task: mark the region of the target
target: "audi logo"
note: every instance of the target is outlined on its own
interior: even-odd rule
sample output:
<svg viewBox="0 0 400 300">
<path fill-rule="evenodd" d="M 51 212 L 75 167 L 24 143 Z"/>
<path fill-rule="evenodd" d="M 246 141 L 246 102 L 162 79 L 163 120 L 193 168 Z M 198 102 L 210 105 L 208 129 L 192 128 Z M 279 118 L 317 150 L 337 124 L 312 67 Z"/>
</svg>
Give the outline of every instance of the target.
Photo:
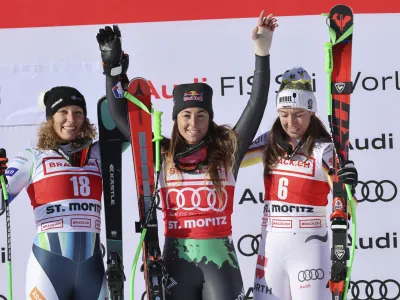
<svg viewBox="0 0 400 300">
<path fill-rule="evenodd" d="M 247 234 L 243 236 L 238 240 L 238 249 L 239 253 L 245 256 L 249 257 L 257 254 L 258 253 L 259 245 L 259 238 L 261 238 L 261 234 L 254 236 L 250 234 Z"/>
<path fill-rule="evenodd" d="M 0 294 L 0 299 L 4 300 L 8 300 L 7 299 L 5 296 L 1 295 Z"/>
<path fill-rule="evenodd" d="M 361 196 L 363 198 L 357 199 L 358 202 L 365 202 L 363 201 L 371 202 L 375 202 L 379 201 L 388 202 L 394 200 L 397 195 L 397 187 L 394 182 L 388 180 L 378 181 L 374 180 L 370 180 L 365 182 L 359 180 L 357 188 L 361 192 L 356 194 Z"/>
<path fill-rule="evenodd" d="M 206 187 L 202 187 L 196 188 L 187 187 L 180 189 L 172 188 L 168 188 L 166 197 L 167 209 L 177 210 L 180 209 L 190 211 L 196 209 L 202 211 L 208 211 L 212 210 L 216 212 L 220 212 L 224 211 L 227 205 L 228 201 L 228 195 L 226 190 L 222 187 L 222 191 L 225 196 L 222 207 L 219 200 L 215 189 Z M 207 203 L 208 207 L 201 207 L 202 198 L 205 198 L 200 195 L 200 191 L 204 191 L 203 190 L 207 192 Z M 170 195 L 176 193 L 175 198 L 176 204 L 169 203 L 171 202 Z"/>
<path fill-rule="evenodd" d="M 298 278 L 299 282 L 302 282 L 314 280 L 322 280 L 324 277 L 324 271 L 321 269 L 311 269 L 309 270 L 303 270 L 298 273 Z"/>
<path fill-rule="evenodd" d="M 4 214 L 5 210 L 6 209 L 0 209 L 0 216 L 2 216 Z"/>
<path fill-rule="evenodd" d="M 350 281 L 349 290 L 353 298 L 349 300 L 394 300 L 400 298 L 400 284 L 396 281 L 392 279 L 382 281 L 380 280 L 365 281 L 367 280 Z"/>
</svg>

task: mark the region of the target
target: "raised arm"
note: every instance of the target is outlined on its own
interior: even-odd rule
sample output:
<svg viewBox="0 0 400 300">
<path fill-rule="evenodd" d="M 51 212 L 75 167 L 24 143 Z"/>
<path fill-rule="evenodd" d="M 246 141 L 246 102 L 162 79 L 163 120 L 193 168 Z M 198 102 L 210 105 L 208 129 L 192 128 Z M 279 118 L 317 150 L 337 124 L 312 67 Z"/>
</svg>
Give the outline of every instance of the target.
<svg viewBox="0 0 400 300">
<path fill-rule="evenodd" d="M 106 77 L 106 96 L 110 114 L 118 128 L 128 141 L 130 141 L 130 132 L 127 114 L 127 101 L 123 95 L 123 89 L 128 82 L 126 74 L 129 64 L 129 56 L 122 51 L 121 38 L 121 34 L 117 25 L 113 25 L 113 29 L 108 26 L 100 29 L 96 37 L 100 48 L 104 71 L 103 73 Z"/>
<path fill-rule="evenodd" d="M 272 13 L 268 17 L 264 17 L 264 10 L 260 15 L 257 26 L 253 31 L 252 37 L 254 42 L 255 62 L 255 68 L 251 93 L 250 98 L 245 108 L 234 129 L 239 134 L 239 142 L 236 163 L 236 169 L 234 170 L 235 178 L 242 160 L 245 154 L 252 142 L 255 136 L 263 117 L 267 103 L 270 83 L 270 57 L 269 52 L 272 42 L 273 32 L 278 25 Z"/>
</svg>

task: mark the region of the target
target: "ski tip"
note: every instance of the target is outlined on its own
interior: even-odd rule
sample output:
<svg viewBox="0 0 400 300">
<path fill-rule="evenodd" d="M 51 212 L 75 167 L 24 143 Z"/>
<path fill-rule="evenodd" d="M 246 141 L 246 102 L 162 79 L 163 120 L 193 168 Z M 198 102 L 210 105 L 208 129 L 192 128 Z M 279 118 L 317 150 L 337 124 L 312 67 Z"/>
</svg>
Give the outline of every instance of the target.
<svg viewBox="0 0 400 300">
<path fill-rule="evenodd" d="M 104 94 L 100 99 L 99 97 L 98 104 L 101 104 L 102 102 L 107 100 L 106 96 Z"/>
<path fill-rule="evenodd" d="M 147 106 L 150 111 L 151 107 L 151 89 L 148 81 L 145 79 L 141 77 L 137 77 L 132 79 L 129 83 L 126 91 L 138 99 L 142 102 Z"/>
<path fill-rule="evenodd" d="M 332 12 L 339 12 L 344 13 L 353 14 L 353 11 L 351 7 L 347 5 L 343 4 L 339 4 L 334 6 L 333 6 L 330 11 L 330 14 L 332 14 Z"/>
<path fill-rule="evenodd" d="M 146 81 L 144 82 L 148 83 L 148 80 L 142 77 L 137 77 L 133 78 L 130 82 L 137 81 Z"/>
</svg>

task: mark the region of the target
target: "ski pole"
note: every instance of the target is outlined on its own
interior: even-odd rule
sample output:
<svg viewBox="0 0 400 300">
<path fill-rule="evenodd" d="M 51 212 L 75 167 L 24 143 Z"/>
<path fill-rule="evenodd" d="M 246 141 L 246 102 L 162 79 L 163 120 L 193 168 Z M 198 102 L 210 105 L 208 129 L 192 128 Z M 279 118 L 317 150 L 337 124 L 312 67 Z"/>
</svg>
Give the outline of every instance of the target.
<svg viewBox="0 0 400 300">
<path fill-rule="evenodd" d="M 160 172 L 160 142 L 163 138 L 161 135 L 161 118 L 162 112 L 158 111 L 149 110 L 146 106 L 135 97 L 126 92 L 125 93 L 125 98 L 126 98 L 154 117 L 154 137 L 152 141 L 156 143 L 156 160 L 155 169 L 157 174 L 156 185 L 152 202 L 150 209 L 148 213 L 142 226 L 142 230 L 137 249 L 135 255 L 132 269 L 131 273 L 130 290 L 130 299 L 133 300 L 134 298 L 134 282 L 137 265 L 142 246 L 147 232 L 147 226 L 150 220 L 153 211 L 155 206 L 155 199 L 157 191 L 158 179 Z"/>
<path fill-rule="evenodd" d="M 5 175 L 0 175 L 0 181 L 2 189 L 4 201 L 5 201 L 6 224 L 7 232 L 7 255 L 8 277 L 8 300 L 12 300 L 12 270 L 11 249 L 11 231 L 10 216 L 9 205 L 7 188 L 6 183 L 4 176 Z M 6 158 L 6 150 L 2 148 L 0 150 L 0 159 L 5 158 Z"/>
</svg>

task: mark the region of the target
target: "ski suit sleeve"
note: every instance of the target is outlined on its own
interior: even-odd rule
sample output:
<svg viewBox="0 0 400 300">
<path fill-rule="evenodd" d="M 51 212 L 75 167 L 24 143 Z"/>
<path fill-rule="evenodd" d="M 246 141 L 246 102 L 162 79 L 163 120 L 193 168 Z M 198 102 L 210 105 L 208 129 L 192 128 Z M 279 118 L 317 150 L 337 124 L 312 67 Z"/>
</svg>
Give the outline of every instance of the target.
<svg viewBox="0 0 400 300">
<path fill-rule="evenodd" d="M 116 98 L 113 92 L 113 87 L 119 84 L 122 85 L 120 76 L 106 76 L 106 95 L 109 111 L 111 116 L 117 127 L 129 142 L 131 140 L 130 135 L 130 131 L 127 112 L 127 101 L 124 97 L 120 98 Z"/>
<path fill-rule="evenodd" d="M 256 134 L 264 114 L 265 108 L 267 104 L 270 84 L 270 55 L 262 56 L 255 55 L 255 68 L 251 93 L 250 98 L 242 114 L 234 128 L 239 137 L 239 141 L 234 173 L 235 179 L 242 160 Z"/>
<path fill-rule="evenodd" d="M 264 150 L 267 144 L 268 140 L 268 132 L 266 132 L 256 138 L 252 143 L 246 152 L 240 166 L 240 168 L 242 168 L 254 165 L 263 162 L 264 152 Z"/>
<path fill-rule="evenodd" d="M 329 173 L 330 171 L 333 167 L 333 144 L 331 143 L 326 143 L 323 148 L 322 157 L 322 168 L 326 179 L 332 191 L 333 188 L 333 182 L 332 177 Z"/>
<path fill-rule="evenodd" d="M 31 149 L 26 149 L 19 153 L 11 162 L 8 166 L 6 172 L 7 182 L 8 180 L 7 189 L 10 203 L 21 191 L 25 187 L 26 187 L 31 180 L 35 164 L 35 156 Z"/>
<path fill-rule="evenodd" d="M 124 136 L 128 141 L 131 141 L 130 132 L 130 128 L 129 124 L 128 119 L 127 99 L 123 98 L 116 98 L 113 92 L 113 87 L 118 84 L 122 85 L 121 78 L 116 76 L 112 77 L 110 76 L 106 76 L 106 95 L 108 106 L 109 112 L 118 129 Z M 124 142 L 122 152 L 123 152 L 129 147 L 130 143 L 126 145 Z M 168 143 L 169 141 L 168 139 L 163 137 L 162 143 Z M 127 77 L 124 81 L 128 81 Z M 155 143 L 153 143 L 153 147 L 155 147 Z"/>
</svg>

